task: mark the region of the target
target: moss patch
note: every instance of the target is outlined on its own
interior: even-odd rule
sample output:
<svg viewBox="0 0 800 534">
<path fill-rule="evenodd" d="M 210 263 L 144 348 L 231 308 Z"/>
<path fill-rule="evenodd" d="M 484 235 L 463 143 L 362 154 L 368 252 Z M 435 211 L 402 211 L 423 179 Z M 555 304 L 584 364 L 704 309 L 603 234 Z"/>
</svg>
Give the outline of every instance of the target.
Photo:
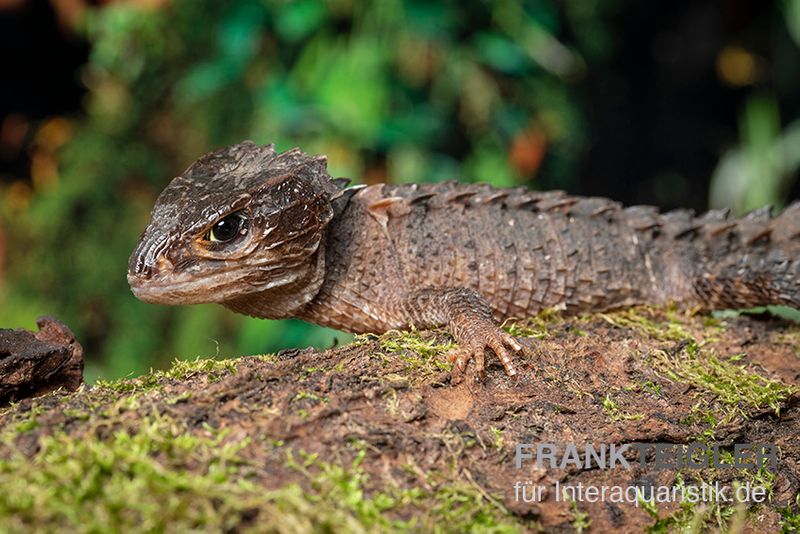
<svg viewBox="0 0 800 534">
<path fill-rule="evenodd" d="M 612 421 L 629 420 L 639 420 L 643 418 L 644 414 L 633 414 L 626 411 L 621 408 L 616 400 L 612 399 L 612 396 L 606 395 L 602 402 L 603 407 L 609 417 Z"/>
<path fill-rule="evenodd" d="M 442 483 L 426 491 L 420 488 L 395 488 L 367 493 L 364 487 L 369 477 L 360 466 L 365 450 L 358 451 L 353 462 L 346 467 L 318 460 L 316 455 L 301 454 L 305 460 L 297 462 L 291 448 L 285 451 L 288 465 L 305 479 L 267 492 L 260 484 L 255 464 L 241 452 L 252 444 L 249 438 L 237 439 L 229 431 L 207 428 L 192 433 L 175 419 L 153 415 L 134 428 L 120 428 L 101 440 L 71 436 L 60 431 L 40 439 L 38 452 L 30 458 L 13 446 L 20 429 L 11 427 L 0 433 L 3 455 L 0 463 L 0 531 L 49 530 L 104 531 L 111 525 L 119 531 L 226 531 L 233 529 L 257 532 L 358 531 L 433 530 L 445 519 L 448 531 L 464 531 L 477 528 L 489 532 L 518 532 L 520 525 L 495 501 L 469 485 Z M 282 447 L 278 441 L 267 446 Z"/>
<path fill-rule="evenodd" d="M 745 364 L 738 362 L 742 359 L 742 355 L 733 355 L 723 359 L 711 349 L 703 349 L 693 340 L 683 345 L 671 354 L 664 350 L 653 351 L 651 360 L 655 369 L 671 380 L 693 387 L 695 397 L 704 393 L 708 395 L 695 406 L 688 418 L 707 423 L 712 431 L 718 425 L 728 423 L 738 416 L 745 417 L 768 408 L 778 415 L 782 403 L 791 395 L 797 392 L 798 388 L 764 377 Z"/>
<path fill-rule="evenodd" d="M 664 309 L 642 309 L 572 318 L 550 313 L 505 327 L 523 336 L 530 353 L 517 361 L 518 377 L 508 378 L 497 363 L 489 367 L 485 384 L 450 385 L 444 358 L 454 344 L 445 332 L 391 332 L 382 336 L 360 335 L 353 344 L 326 351 L 298 350 L 265 357 L 179 362 L 170 370 L 22 402 L 0 412 L 0 531 L 36 530 L 101 530 L 113 525 L 121 530 L 349 531 L 504 532 L 547 530 L 646 531 L 737 528 L 739 520 L 754 529 L 773 531 L 797 523 L 797 508 L 785 505 L 800 476 L 792 443 L 800 428 L 795 393 L 800 362 L 794 357 L 794 329 L 783 324 L 745 318 L 711 319 Z M 748 481 L 770 487 L 774 499 L 758 508 L 668 506 L 647 510 L 636 506 L 553 502 L 553 484 L 577 480 L 589 484 L 630 484 L 630 473 L 549 468 L 532 472 L 514 467 L 515 446 L 520 443 L 585 443 L 658 442 L 687 443 L 699 436 L 711 443 L 781 443 L 780 470 L 775 474 L 703 470 L 703 480 Z M 529 505 L 514 500 L 514 482 L 529 479 L 551 489 L 544 502 Z M 642 477 L 670 485 L 673 473 L 645 468 Z"/>
<path fill-rule="evenodd" d="M 781 532 L 786 534 L 800 532 L 800 494 L 798 494 L 793 503 L 780 510 L 781 516 Z"/>
<path fill-rule="evenodd" d="M 135 379 L 121 379 L 113 381 L 98 380 L 97 384 L 98 388 L 112 390 L 120 393 L 138 391 L 149 391 L 156 388 L 165 381 L 183 381 L 194 378 L 199 375 L 203 376 L 209 381 L 213 382 L 225 375 L 236 371 L 236 360 L 231 359 L 223 360 L 197 358 L 193 360 L 182 360 L 176 359 L 170 369 L 164 371 L 156 370 Z M 267 356 L 262 356 L 258 358 L 270 358 Z M 264 361 L 273 361 L 269 359 Z"/>
<path fill-rule="evenodd" d="M 668 308 L 661 310 L 648 307 L 637 307 L 612 313 L 598 314 L 601 318 L 616 327 L 633 329 L 650 338 L 663 341 L 681 341 L 694 338 L 680 319 L 680 314 L 675 308 Z M 714 329 L 715 333 L 719 331 L 719 322 L 711 318 L 706 318 L 704 326 Z M 663 314 L 667 317 L 663 320 L 655 320 L 652 316 Z M 584 319 L 592 317 L 588 314 Z"/>
<path fill-rule="evenodd" d="M 409 331 L 400 331 L 394 330 L 381 335 L 379 339 L 381 352 L 379 355 L 392 355 L 401 359 L 405 364 L 404 372 L 413 371 L 415 376 L 429 376 L 452 370 L 452 365 L 446 361 L 446 354 L 457 346 L 444 332 L 426 332 L 422 333 L 414 329 Z"/>
<path fill-rule="evenodd" d="M 712 394 L 720 402 L 745 415 L 748 408 L 757 408 L 768 407 L 778 413 L 780 409 L 780 403 L 798 389 L 767 378 L 754 371 L 748 370 L 746 365 L 735 364 L 740 358 L 739 354 L 722 359 L 711 351 L 704 352 L 692 347 L 687 347 L 675 356 L 669 357 L 663 351 L 656 354 L 656 363 L 670 378 L 679 382 L 691 384 Z"/>
</svg>

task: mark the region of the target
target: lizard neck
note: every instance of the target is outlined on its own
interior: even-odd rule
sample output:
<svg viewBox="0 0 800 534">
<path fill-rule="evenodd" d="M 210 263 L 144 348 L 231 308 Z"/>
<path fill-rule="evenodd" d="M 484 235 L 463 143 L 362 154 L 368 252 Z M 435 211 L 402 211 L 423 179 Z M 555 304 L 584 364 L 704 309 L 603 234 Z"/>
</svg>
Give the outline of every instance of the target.
<svg viewBox="0 0 800 534">
<path fill-rule="evenodd" d="M 260 292 L 244 295 L 222 303 L 226 307 L 237 313 L 263 318 L 274 319 L 297 318 L 308 320 L 309 309 L 314 306 L 312 301 L 320 294 L 326 278 L 328 265 L 338 265 L 330 255 L 342 244 L 336 243 L 331 246 L 327 246 L 332 227 L 336 226 L 347 208 L 353 195 L 358 189 L 354 188 L 335 198 L 332 203 L 333 217 L 324 232 L 315 251 L 303 264 L 292 271 L 290 282 Z M 321 325 L 321 320 L 310 320 Z"/>
<path fill-rule="evenodd" d="M 282 319 L 296 317 L 302 308 L 306 306 L 318 293 L 325 279 L 325 246 L 323 240 L 317 249 L 304 265 L 296 268 L 291 275 L 290 281 L 282 285 L 259 292 L 244 295 L 222 303 L 222 305 L 237 313 L 249 315 L 255 317 L 271 319 Z"/>
</svg>

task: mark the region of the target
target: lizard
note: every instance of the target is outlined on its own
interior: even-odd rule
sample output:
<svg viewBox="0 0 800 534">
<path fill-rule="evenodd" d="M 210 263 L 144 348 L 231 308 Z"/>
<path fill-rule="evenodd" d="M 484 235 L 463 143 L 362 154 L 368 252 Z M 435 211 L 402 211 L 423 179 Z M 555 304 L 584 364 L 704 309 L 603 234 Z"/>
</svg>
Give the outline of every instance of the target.
<svg viewBox="0 0 800 534">
<path fill-rule="evenodd" d="M 458 345 L 448 355 L 457 382 L 471 365 L 478 380 L 485 378 L 485 352 L 495 353 L 509 376 L 517 375 L 514 358 L 525 353 L 522 343 L 498 326 L 502 320 L 531 316 L 544 309 L 553 307 L 568 313 L 609 310 L 642 304 L 675 303 L 707 310 L 778 304 L 800 307 L 800 202 L 793 203 L 775 217 L 768 206 L 736 219 L 726 210 L 713 210 L 699 216 L 684 208 L 661 214 L 654 206 L 627 207 L 607 198 L 571 196 L 561 191 L 535 192 L 526 188 L 500 189 L 484 184 L 444 183 L 348 186 L 349 180 L 329 176 L 326 156 L 309 156 L 297 148 L 279 153 L 272 144 L 263 146 L 247 141 L 205 154 L 169 183 L 157 198 L 149 222 L 129 260 L 127 279 L 134 295 L 145 302 L 165 304 L 219 303 L 235 312 L 268 319 L 293 318 L 354 333 L 380 333 L 393 329 L 447 327 Z"/>
</svg>

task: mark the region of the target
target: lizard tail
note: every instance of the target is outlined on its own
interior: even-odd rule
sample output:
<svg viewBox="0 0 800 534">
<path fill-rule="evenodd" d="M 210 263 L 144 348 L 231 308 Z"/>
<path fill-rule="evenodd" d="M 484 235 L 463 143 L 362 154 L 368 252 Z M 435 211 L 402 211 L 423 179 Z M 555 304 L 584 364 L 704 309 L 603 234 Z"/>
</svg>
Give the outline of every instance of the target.
<svg viewBox="0 0 800 534">
<path fill-rule="evenodd" d="M 725 210 L 711 211 L 698 218 L 692 218 L 688 228 L 675 224 L 671 224 L 675 239 L 687 238 L 695 245 L 689 248 L 689 257 L 683 258 L 683 277 L 695 299 L 708 309 L 739 308 L 779 304 L 800 308 L 800 202 L 795 202 L 773 217 L 771 207 L 760 208 L 738 219 L 729 219 Z"/>
</svg>

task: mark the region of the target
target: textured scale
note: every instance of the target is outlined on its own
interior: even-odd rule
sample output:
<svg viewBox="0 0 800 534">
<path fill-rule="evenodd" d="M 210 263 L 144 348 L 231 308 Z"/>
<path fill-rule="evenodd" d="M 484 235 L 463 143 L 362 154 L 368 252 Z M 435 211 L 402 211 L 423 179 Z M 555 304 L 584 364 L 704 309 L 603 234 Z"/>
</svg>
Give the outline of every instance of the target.
<svg viewBox="0 0 800 534">
<path fill-rule="evenodd" d="M 736 221 L 725 220 L 723 212 L 710 213 L 706 218 L 696 218 L 686 209 L 659 215 L 654 208 L 637 206 L 623 210 L 609 201 L 571 197 L 537 202 L 531 198 L 520 208 L 509 208 L 506 203 L 481 202 L 486 187 L 449 184 L 445 186 L 372 186 L 380 191 L 371 193 L 370 202 L 382 197 L 395 199 L 386 211 L 387 244 L 395 257 L 405 283 L 417 285 L 455 285 L 475 288 L 490 301 L 500 317 L 535 313 L 544 307 L 562 306 L 571 312 L 669 300 L 703 305 L 698 299 L 706 294 L 681 293 L 694 276 L 711 275 L 718 267 L 733 267 L 768 274 L 778 268 L 797 267 L 798 244 L 787 244 L 785 251 L 769 245 L 772 228 L 780 226 L 781 219 L 771 219 L 764 210 Z M 430 188 L 425 201 L 403 206 L 396 198 L 411 198 Z M 434 197 L 449 190 L 451 199 L 437 204 Z M 764 294 L 769 295 L 771 285 L 779 286 L 781 281 L 764 282 Z M 735 302 L 739 296 L 732 290 L 728 296 Z M 787 216 L 798 209 L 795 205 L 787 210 Z M 450 273 L 450 279 L 442 278 L 442 272 Z M 357 203 L 366 192 L 354 197 Z M 793 286 L 790 278 L 781 282 Z"/>
<path fill-rule="evenodd" d="M 669 301 L 708 309 L 773 304 L 800 305 L 800 202 L 789 206 L 776 218 L 768 207 L 734 220 L 724 209 L 697 216 L 685 209 L 661 214 L 651 206 L 624 207 L 608 199 L 569 196 L 559 191 L 533 192 L 520 188 L 503 190 L 480 184 L 371 185 L 346 188 L 347 181 L 327 176 L 324 159 L 309 157 L 296 150 L 277 155 L 273 148 L 244 143 L 205 156 L 169 185 L 155 206 L 152 220 L 131 259 L 128 278 L 137 296 L 152 302 L 170 303 L 219 302 L 237 312 L 268 318 L 294 317 L 352 332 L 376 332 L 409 327 L 448 326 L 461 347 L 451 356 L 460 372 L 471 359 L 481 375 L 485 348 L 495 351 L 509 374 L 515 373 L 510 356 L 523 350 L 515 340 L 497 328 L 496 323 L 508 318 L 524 318 L 551 306 L 571 313 Z M 231 213 L 245 222 L 241 237 L 224 246 L 203 241 L 204 230 Z"/>
</svg>

